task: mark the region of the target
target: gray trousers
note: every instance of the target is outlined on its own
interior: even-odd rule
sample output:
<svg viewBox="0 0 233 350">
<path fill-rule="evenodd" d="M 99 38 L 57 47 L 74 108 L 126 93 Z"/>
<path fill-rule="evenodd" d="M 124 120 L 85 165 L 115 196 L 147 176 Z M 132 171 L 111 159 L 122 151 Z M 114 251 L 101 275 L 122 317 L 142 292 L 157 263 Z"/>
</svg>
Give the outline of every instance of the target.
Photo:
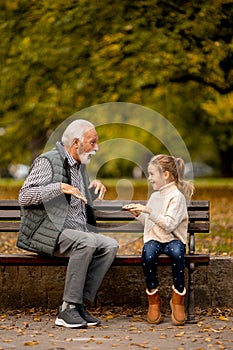
<svg viewBox="0 0 233 350">
<path fill-rule="evenodd" d="M 65 229 L 61 234 L 59 238 L 57 249 L 54 255 L 60 257 L 69 257 L 68 267 L 67 268 L 63 300 L 69 303 L 83 303 L 84 298 L 94 303 L 95 296 L 106 273 L 110 267 L 114 259 L 118 249 L 118 244 L 116 240 L 98 233 L 77 231 L 72 229 Z"/>
</svg>

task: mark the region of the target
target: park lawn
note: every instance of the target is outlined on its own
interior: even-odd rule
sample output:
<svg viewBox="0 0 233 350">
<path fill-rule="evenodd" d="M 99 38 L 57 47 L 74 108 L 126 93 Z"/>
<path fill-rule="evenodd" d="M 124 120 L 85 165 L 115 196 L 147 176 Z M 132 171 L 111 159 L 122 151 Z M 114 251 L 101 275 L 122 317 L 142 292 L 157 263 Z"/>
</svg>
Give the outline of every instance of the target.
<svg viewBox="0 0 233 350">
<path fill-rule="evenodd" d="M 209 253 L 213 255 L 233 255 L 233 221 L 232 217 L 233 209 L 233 179 L 197 179 L 195 183 L 196 190 L 193 199 L 202 199 L 210 201 L 210 234 L 197 234 L 196 252 L 202 252 Z M 102 180 L 108 189 L 105 199 L 147 199 L 150 192 L 146 180 L 139 180 L 123 179 L 119 180 L 111 179 Z M 126 235 L 123 237 L 117 237 L 120 247 L 119 253 L 135 253 L 140 254 L 142 246 L 142 237 L 130 235 Z M 22 184 L 22 180 L 0 179 L 0 199 L 16 199 L 20 188 Z M 2 233 L 0 236 L 0 252 L 8 253 L 16 250 L 15 246 L 16 234 L 6 234 Z M 129 195 L 130 194 L 129 198 L 123 197 Z"/>
</svg>

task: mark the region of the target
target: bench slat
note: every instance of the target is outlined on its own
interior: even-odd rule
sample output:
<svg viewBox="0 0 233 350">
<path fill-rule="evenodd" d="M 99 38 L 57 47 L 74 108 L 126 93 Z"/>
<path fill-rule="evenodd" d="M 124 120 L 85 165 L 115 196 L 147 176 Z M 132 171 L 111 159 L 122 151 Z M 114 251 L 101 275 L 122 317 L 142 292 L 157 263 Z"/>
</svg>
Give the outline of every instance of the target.
<svg viewBox="0 0 233 350">
<path fill-rule="evenodd" d="M 111 232 L 119 233 L 122 232 L 128 233 L 129 232 L 143 232 L 143 228 L 144 227 L 139 224 L 135 223 L 128 224 L 122 223 L 122 225 L 110 223 L 109 224 L 97 223 L 97 226 L 99 230 L 106 233 Z M 189 233 L 209 233 L 209 224 L 207 223 L 189 223 L 188 230 Z M 20 222 L 8 222 L 4 221 L 6 222 L 0 222 L 0 232 L 18 232 L 19 230 Z"/>
<path fill-rule="evenodd" d="M 0 220 L 9 220 L 9 219 L 13 221 L 14 220 L 20 220 L 20 211 L 18 210 L 13 210 L 9 209 L 11 210 L 3 210 L 5 211 L 0 210 Z"/>
<path fill-rule="evenodd" d="M 115 209 L 116 208 L 121 209 L 124 204 L 127 204 L 131 202 L 144 204 L 148 201 L 144 200 L 133 200 L 129 201 L 121 200 L 99 200 L 94 202 L 94 208 L 95 208 L 99 210 L 111 210 L 112 207 L 114 211 Z M 198 210 L 208 210 L 209 206 L 209 201 L 205 200 L 190 200 L 192 201 L 187 201 L 187 204 L 188 210 L 193 210 L 191 209 Z M 4 209 L 10 209 L 8 208 L 15 209 L 19 209 L 19 204 L 17 200 L 0 200 L 0 210 Z"/>
<path fill-rule="evenodd" d="M 35 254 L 13 254 L 15 255 L 7 254 L 0 254 L 0 266 L 61 266 L 66 266 L 68 262 L 68 258 L 60 258 L 43 256 Z M 141 265 L 141 255 L 117 255 L 113 263 L 114 266 L 130 266 Z M 187 266 L 190 263 L 195 263 L 199 265 L 205 265 L 209 263 L 209 256 L 202 254 L 194 254 L 196 255 L 187 254 L 185 257 Z M 171 264 L 169 256 L 164 255 L 159 255 L 158 265 L 165 265 L 169 266 Z"/>
<path fill-rule="evenodd" d="M 3 221 L 5 222 L 0 222 L 0 232 L 18 232 L 19 230 L 20 224 L 19 220 L 18 222 L 9 222 Z"/>
<path fill-rule="evenodd" d="M 104 220 L 110 220 L 121 221 L 122 219 L 127 220 L 135 220 L 135 217 L 130 213 L 126 211 L 122 211 L 118 210 L 114 211 L 104 211 L 96 210 L 95 213 L 96 219 L 99 220 L 103 221 Z M 205 210 L 206 211 L 188 211 L 189 217 L 190 220 L 207 221 L 209 220 L 209 212 Z"/>
<path fill-rule="evenodd" d="M 101 221 L 101 223 L 97 223 L 97 226 L 100 231 L 107 232 L 135 232 L 143 232 L 143 227 L 140 223 L 134 222 L 128 224 L 122 223 L 122 225 L 118 224 L 120 223 L 109 222 L 102 223 Z M 208 233 L 209 231 L 209 224 L 207 223 L 197 223 L 193 222 L 195 223 L 189 223 L 188 228 L 188 232 L 191 233 Z"/>
<path fill-rule="evenodd" d="M 7 209 L 7 210 L 10 209 L 17 209 L 15 210 L 19 209 L 19 202 L 16 200 L 0 200 L 0 210 Z"/>
<path fill-rule="evenodd" d="M 95 213 L 97 221 L 98 220 L 102 220 L 100 221 L 107 220 L 113 220 L 117 221 L 126 220 L 135 220 L 135 218 L 131 213 L 122 211 L 96 211 Z M 16 220 L 20 220 L 20 211 L 12 210 L 7 210 L 1 211 L 0 209 L 0 220 L 8 220 L 10 219 L 11 221 Z M 209 220 L 209 212 L 207 211 L 193 211 L 189 212 L 189 219 L 192 220 L 205 221 Z"/>
<path fill-rule="evenodd" d="M 133 202 L 136 203 L 140 203 L 145 205 L 148 202 L 145 200 L 133 200 L 129 201 L 121 200 L 103 200 L 101 201 L 95 201 L 94 204 L 94 208 L 101 211 L 112 210 L 121 210 L 122 206 Z M 209 201 L 205 200 L 194 200 L 190 201 L 187 201 L 187 206 L 188 210 L 208 210 L 209 208 Z"/>
</svg>

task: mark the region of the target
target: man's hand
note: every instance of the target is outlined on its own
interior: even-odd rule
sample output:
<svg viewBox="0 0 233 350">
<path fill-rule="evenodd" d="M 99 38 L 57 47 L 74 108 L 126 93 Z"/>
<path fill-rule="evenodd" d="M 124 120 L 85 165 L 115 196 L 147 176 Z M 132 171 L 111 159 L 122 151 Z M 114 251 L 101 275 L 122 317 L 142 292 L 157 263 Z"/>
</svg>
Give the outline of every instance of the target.
<svg viewBox="0 0 233 350">
<path fill-rule="evenodd" d="M 61 183 L 61 191 L 66 194 L 70 194 L 76 197 L 77 198 L 81 199 L 85 204 L 87 204 L 87 200 L 85 196 L 79 191 L 79 189 L 71 185 L 65 183 Z"/>
<path fill-rule="evenodd" d="M 90 184 L 88 188 L 90 189 L 94 187 L 95 188 L 95 192 L 93 192 L 97 195 L 98 193 L 98 199 L 103 199 L 105 194 L 107 190 L 105 186 L 104 186 L 100 180 L 93 180 Z"/>
</svg>

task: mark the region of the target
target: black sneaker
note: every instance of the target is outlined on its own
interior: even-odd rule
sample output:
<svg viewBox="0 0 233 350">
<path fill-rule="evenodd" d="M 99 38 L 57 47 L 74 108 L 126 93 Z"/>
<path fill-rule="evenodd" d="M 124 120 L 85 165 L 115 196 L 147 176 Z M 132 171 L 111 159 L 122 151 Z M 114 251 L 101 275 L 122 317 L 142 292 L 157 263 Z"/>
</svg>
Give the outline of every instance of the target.
<svg viewBox="0 0 233 350">
<path fill-rule="evenodd" d="M 71 307 L 68 305 L 66 309 L 62 311 L 61 312 L 61 308 L 59 309 L 59 313 L 55 321 L 55 323 L 56 325 L 65 327 L 70 328 L 86 328 L 87 326 L 87 322 L 81 317 L 79 312 L 76 306 L 75 307 Z"/>
<path fill-rule="evenodd" d="M 96 326 L 100 325 L 101 321 L 97 318 L 92 317 L 87 311 L 85 308 L 86 307 L 82 304 L 77 304 L 77 308 L 79 312 L 81 317 L 86 321 L 88 326 Z"/>
</svg>

